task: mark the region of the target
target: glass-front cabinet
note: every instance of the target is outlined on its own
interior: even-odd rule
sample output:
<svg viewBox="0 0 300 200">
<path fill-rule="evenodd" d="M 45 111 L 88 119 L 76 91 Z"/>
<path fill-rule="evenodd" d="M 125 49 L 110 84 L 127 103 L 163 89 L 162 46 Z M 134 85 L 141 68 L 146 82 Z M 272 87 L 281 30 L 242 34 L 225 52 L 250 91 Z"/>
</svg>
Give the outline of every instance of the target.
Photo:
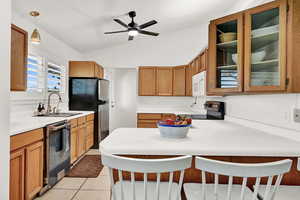
<svg viewBox="0 0 300 200">
<path fill-rule="evenodd" d="M 228 16 L 215 20 L 210 23 L 209 32 L 210 39 L 209 40 L 209 58 L 208 81 L 208 94 L 216 94 L 222 92 L 227 93 L 241 92 L 243 89 L 243 37 L 243 13 L 239 13 L 232 15 Z"/>
<path fill-rule="evenodd" d="M 287 78 L 286 63 L 286 56 L 287 18 L 287 0 L 278 0 L 242 12 L 211 21 L 209 28 L 209 56 L 207 93 L 210 95 L 222 95 L 239 93 L 274 92 L 286 91 L 286 82 Z"/>
<path fill-rule="evenodd" d="M 250 92 L 255 91 L 284 91 L 286 84 L 286 17 L 287 5 L 286 1 L 276 1 L 245 11 L 245 46 L 244 57 L 245 63 L 244 67 L 245 73 L 245 90 Z"/>
</svg>

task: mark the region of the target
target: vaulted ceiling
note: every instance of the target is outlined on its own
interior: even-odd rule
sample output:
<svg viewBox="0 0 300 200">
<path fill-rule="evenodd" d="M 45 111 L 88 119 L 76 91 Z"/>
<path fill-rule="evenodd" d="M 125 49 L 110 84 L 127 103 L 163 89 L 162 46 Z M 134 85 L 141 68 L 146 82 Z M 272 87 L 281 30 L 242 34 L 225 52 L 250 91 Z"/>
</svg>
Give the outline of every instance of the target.
<svg viewBox="0 0 300 200">
<path fill-rule="evenodd" d="M 150 0 L 58 0 L 12 0 L 13 12 L 17 12 L 21 16 L 32 20 L 28 14 L 32 10 L 39 10 L 41 15 L 34 23 L 80 52 L 86 53 L 100 49 L 122 44 L 127 43 L 127 33 L 111 35 L 104 35 L 104 31 L 112 31 L 124 29 L 119 25 L 114 23 L 112 19 L 117 17 L 129 23 L 129 18 L 125 14 L 134 9 L 137 13 L 136 21 L 141 24 L 153 19 L 157 20 L 159 23 L 146 30 L 159 32 L 163 35 L 171 34 L 172 32 L 180 30 L 206 22 L 216 16 L 216 13 L 224 12 L 231 9 L 240 0 Z M 139 35 L 137 39 L 142 39 L 149 36 Z M 153 40 L 158 39 L 153 36 Z"/>
</svg>

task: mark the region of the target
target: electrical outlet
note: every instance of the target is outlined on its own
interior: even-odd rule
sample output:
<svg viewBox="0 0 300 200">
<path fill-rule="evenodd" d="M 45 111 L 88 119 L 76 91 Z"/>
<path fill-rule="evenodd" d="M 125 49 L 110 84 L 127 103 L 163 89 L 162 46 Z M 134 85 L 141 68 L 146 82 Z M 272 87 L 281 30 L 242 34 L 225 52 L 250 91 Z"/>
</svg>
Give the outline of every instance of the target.
<svg viewBox="0 0 300 200">
<path fill-rule="evenodd" d="M 294 116 L 294 121 L 300 123 L 300 109 L 294 109 L 294 115 L 293 118 Z"/>
</svg>

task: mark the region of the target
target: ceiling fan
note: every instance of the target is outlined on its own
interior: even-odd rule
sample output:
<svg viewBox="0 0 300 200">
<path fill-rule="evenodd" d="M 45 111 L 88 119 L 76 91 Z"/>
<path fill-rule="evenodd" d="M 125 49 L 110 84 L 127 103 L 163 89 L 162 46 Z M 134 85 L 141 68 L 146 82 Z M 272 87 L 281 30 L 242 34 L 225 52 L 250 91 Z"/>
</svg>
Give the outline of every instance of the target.
<svg viewBox="0 0 300 200">
<path fill-rule="evenodd" d="M 128 32 L 129 37 L 128 39 L 129 41 L 135 39 L 133 38 L 139 34 L 141 34 L 153 36 L 157 36 L 160 34 L 158 33 L 152 32 L 144 30 L 142 30 L 157 23 L 157 21 L 153 20 L 150 21 L 141 25 L 139 25 L 134 21 L 134 17 L 136 17 L 136 12 L 134 11 L 132 11 L 128 13 L 128 14 L 131 19 L 131 22 L 128 24 L 125 23 L 119 19 L 114 19 L 115 22 L 128 29 L 127 30 L 108 32 L 103 33 L 105 34 L 112 34 L 119 33 Z"/>
</svg>

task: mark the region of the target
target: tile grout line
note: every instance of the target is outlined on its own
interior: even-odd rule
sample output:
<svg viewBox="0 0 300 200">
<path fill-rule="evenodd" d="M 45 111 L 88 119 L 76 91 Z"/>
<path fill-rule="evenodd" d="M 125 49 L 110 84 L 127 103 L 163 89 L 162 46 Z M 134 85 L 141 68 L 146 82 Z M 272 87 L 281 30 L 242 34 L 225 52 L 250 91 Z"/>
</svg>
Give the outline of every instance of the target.
<svg viewBox="0 0 300 200">
<path fill-rule="evenodd" d="M 85 178 L 84 182 L 82 183 L 75 193 L 70 200 L 73 200 L 83 186 L 86 182 L 88 179 L 89 178 Z"/>
</svg>

